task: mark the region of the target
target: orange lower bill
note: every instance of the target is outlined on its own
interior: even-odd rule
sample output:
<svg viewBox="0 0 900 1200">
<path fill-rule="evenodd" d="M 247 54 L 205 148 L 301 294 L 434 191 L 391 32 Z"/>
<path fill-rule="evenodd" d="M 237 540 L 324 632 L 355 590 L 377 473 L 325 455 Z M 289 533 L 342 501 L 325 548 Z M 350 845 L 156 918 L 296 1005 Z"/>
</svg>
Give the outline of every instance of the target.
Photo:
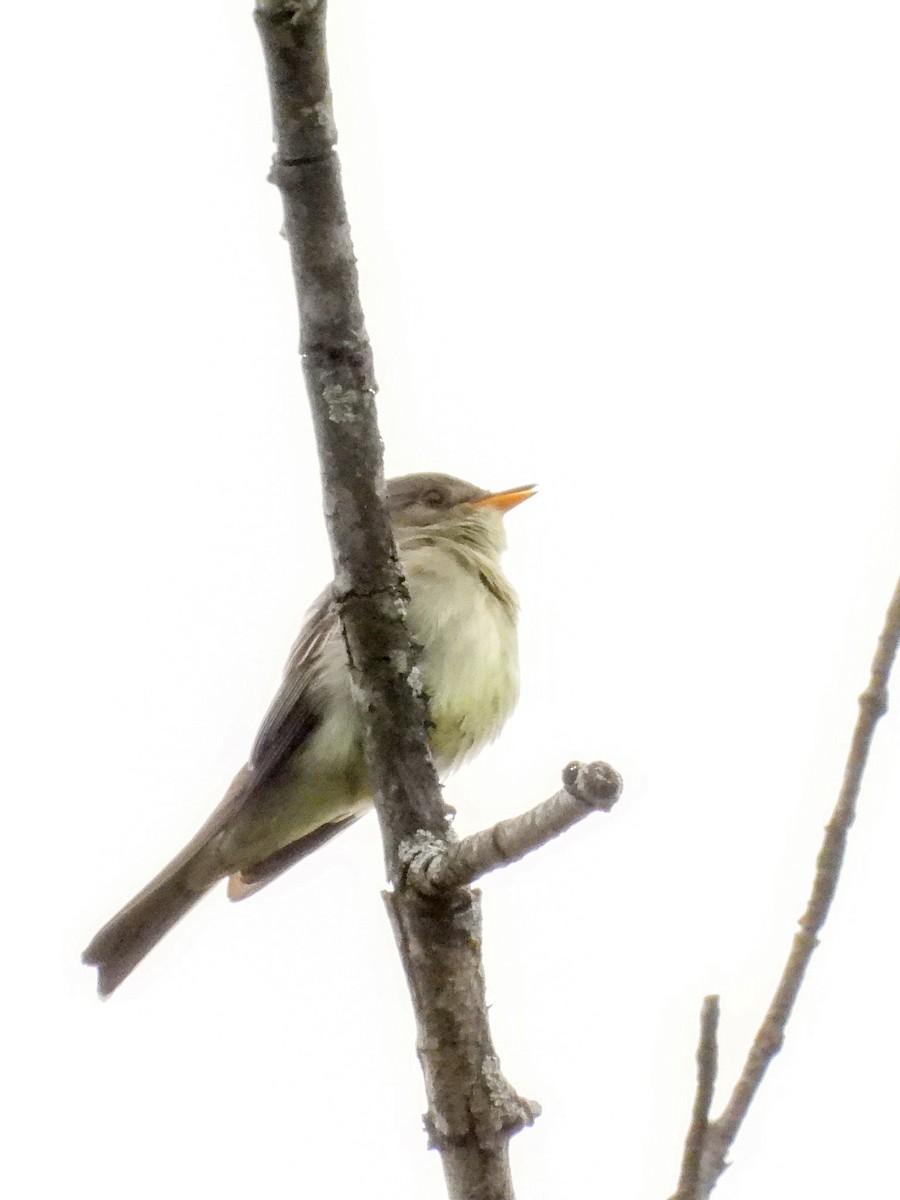
<svg viewBox="0 0 900 1200">
<path fill-rule="evenodd" d="M 536 494 L 537 485 L 525 485 L 519 487 L 490 494 L 472 502 L 476 506 L 494 508 L 504 513 Z"/>
</svg>

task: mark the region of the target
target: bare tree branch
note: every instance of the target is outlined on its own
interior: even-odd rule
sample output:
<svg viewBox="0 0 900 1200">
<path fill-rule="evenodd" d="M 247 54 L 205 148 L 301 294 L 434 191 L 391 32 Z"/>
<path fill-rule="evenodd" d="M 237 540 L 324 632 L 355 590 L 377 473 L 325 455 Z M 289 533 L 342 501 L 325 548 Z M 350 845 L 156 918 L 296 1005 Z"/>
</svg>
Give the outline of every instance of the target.
<svg viewBox="0 0 900 1200">
<path fill-rule="evenodd" d="M 324 0 L 259 0 L 255 18 L 263 46 L 272 99 L 276 151 L 270 178 L 280 189 L 284 206 L 284 231 L 290 247 L 300 318 L 300 349 L 321 461 L 325 512 L 335 571 L 334 587 L 359 701 L 368 720 L 370 766 L 385 843 L 389 878 L 396 879 L 396 853 L 401 842 L 423 828 L 439 836 L 446 831 L 448 816 L 428 751 L 426 698 L 410 679 L 416 658 L 403 618 L 407 596 L 384 503 L 383 457 L 375 409 L 376 380 L 358 292 L 358 280 L 341 183 L 326 57 Z"/>
<path fill-rule="evenodd" d="M 481 896 L 466 887 L 428 899 L 409 889 L 385 893 L 385 900 L 406 974 L 417 1024 L 417 1048 L 430 1105 L 424 1119 L 431 1146 L 440 1150 L 450 1200 L 513 1200 L 514 1192 L 509 1172 L 508 1141 L 514 1133 L 535 1121 L 541 1106 L 518 1095 L 503 1076 L 488 1025 L 482 957 Z"/>
<path fill-rule="evenodd" d="M 621 794 L 622 779 L 612 767 L 602 761 L 586 764 L 571 762 L 562 772 L 563 788 L 554 795 L 523 814 L 501 821 L 490 827 L 448 845 L 424 833 L 418 834 L 401 848 L 401 856 L 408 864 L 406 882 L 426 896 L 471 883 L 492 870 L 510 864 L 542 846 L 594 812 L 611 810 Z"/>
<path fill-rule="evenodd" d="M 403 621 L 407 596 L 384 503 L 382 448 L 376 422 L 372 357 L 359 300 L 356 269 L 341 185 L 326 57 L 324 0 L 257 0 L 256 22 L 262 43 L 271 90 L 276 148 L 271 177 L 281 191 L 300 314 L 300 346 L 322 468 L 325 515 L 331 541 L 335 575 L 334 593 L 348 650 L 355 693 L 366 723 L 367 753 L 392 889 L 385 897 L 414 1005 L 429 1108 L 426 1124 L 432 1145 L 440 1149 L 450 1200 L 514 1200 L 508 1161 L 508 1138 L 537 1117 L 539 1106 L 518 1096 L 503 1075 L 490 1037 L 481 954 L 480 897 L 465 887 L 427 898 L 405 884 L 401 847 L 424 834 L 446 852 L 449 820 L 428 750 L 427 699 L 417 685 L 416 654 Z"/>
<path fill-rule="evenodd" d="M 859 713 L 852 737 L 840 793 L 820 847 L 812 890 L 781 977 L 768 1010 L 752 1044 L 740 1076 L 722 1114 L 708 1127 L 699 1175 L 693 1192 L 685 1194 L 684 1200 L 707 1200 L 727 1164 L 725 1160 L 769 1065 L 784 1043 L 785 1029 L 835 894 L 862 781 L 876 725 L 888 706 L 887 683 L 900 641 L 900 584 L 898 580 L 874 656 L 869 683 L 859 699 Z"/>
<path fill-rule="evenodd" d="M 719 996 L 706 996 L 701 1011 L 701 1027 L 697 1053 L 697 1080 L 691 1122 L 686 1139 L 677 1193 L 670 1200 L 694 1200 L 699 1179 L 718 1067 L 718 1048 L 717 1037 L 719 1017 Z"/>
</svg>

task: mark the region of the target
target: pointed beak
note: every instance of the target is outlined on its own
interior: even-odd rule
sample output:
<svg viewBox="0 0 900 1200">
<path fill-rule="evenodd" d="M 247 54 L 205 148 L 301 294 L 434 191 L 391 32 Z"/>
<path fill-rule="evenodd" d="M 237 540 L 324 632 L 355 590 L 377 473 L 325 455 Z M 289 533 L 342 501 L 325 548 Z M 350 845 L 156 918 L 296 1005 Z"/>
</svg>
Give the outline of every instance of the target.
<svg viewBox="0 0 900 1200">
<path fill-rule="evenodd" d="M 535 494 L 537 489 L 537 485 L 525 485 L 519 487 L 493 493 L 471 502 L 475 507 L 487 507 L 495 509 L 501 513 L 505 513 Z"/>
</svg>

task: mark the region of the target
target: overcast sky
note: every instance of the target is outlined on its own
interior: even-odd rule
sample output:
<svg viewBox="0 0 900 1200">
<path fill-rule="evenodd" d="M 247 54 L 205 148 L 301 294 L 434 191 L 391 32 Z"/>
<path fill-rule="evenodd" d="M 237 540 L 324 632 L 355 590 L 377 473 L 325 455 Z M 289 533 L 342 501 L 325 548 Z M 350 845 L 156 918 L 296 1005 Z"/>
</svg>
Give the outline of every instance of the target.
<svg viewBox="0 0 900 1200">
<path fill-rule="evenodd" d="M 537 481 L 540 496 L 509 515 L 507 570 L 521 596 L 522 701 L 502 738 L 446 784 L 466 832 L 551 795 L 569 759 L 608 759 L 626 778 L 622 802 L 521 864 L 485 880 L 485 958 L 495 1040 L 508 1078 L 545 1113 L 512 1147 L 518 1196 L 664 1200 L 673 1192 L 692 1094 L 697 1017 L 704 993 L 722 994 L 721 1105 L 783 964 L 839 783 L 855 711 L 900 562 L 900 166 L 900 21 L 894 3 L 669 3 L 425 5 L 419 0 L 331 0 L 331 59 L 345 180 L 376 367 L 388 473 L 441 469 L 493 489 Z M 12 8 L 3 43 L 7 412 L 7 646 L 4 1091 L 12 1109 L 3 1166 L 23 1198 L 88 1192 L 96 1200 L 258 1196 L 441 1200 L 443 1177 L 419 1130 L 424 1101 L 408 1000 L 381 900 L 382 860 L 375 818 L 366 819 L 253 901 L 232 907 L 217 888 L 104 1005 L 78 956 L 94 931 L 194 833 L 244 759 L 306 607 L 330 576 L 315 452 L 300 376 L 295 309 L 276 191 L 264 181 L 271 151 L 265 75 L 247 0 L 51 3 Z M 726 1200 L 883 1195 L 898 1122 L 897 846 L 900 842 L 900 713 L 892 711 L 879 732 L 840 893 L 787 1038 L 716 1195 Z"/>
</svg>

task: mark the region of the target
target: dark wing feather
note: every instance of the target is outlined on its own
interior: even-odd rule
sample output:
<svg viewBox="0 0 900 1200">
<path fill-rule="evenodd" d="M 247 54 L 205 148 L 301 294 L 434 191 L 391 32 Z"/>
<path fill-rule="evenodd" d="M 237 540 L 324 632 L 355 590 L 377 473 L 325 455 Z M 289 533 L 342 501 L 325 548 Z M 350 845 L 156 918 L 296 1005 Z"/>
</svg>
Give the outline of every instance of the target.
<svg viewBox="0 0 900 1200">
<path fill-rule="evenodd" d="M 249 765 L 253 773 L 253 783 L 257 784 L 277 771 L 296 751 L 317 727 L 321 719 L 321 702 L 315 693 L 318 659 L 324 642 L 333 631 L 337 617 L 332 605 L 332 596 L 330 587 L 316 601 L 291 652 L 280 687 L 263 721 L 250 754 Z"/>
<path fill-rule="evenodd" d="M 249 868 L 244 868 L 229 880 L 229 898 L 233 900 L 243 899 L 253 894 L 354 823 L 364 814 L 358 813 L 322 826 L 301 838 L 283 847 L 265 859 Z"/>
</svg>

